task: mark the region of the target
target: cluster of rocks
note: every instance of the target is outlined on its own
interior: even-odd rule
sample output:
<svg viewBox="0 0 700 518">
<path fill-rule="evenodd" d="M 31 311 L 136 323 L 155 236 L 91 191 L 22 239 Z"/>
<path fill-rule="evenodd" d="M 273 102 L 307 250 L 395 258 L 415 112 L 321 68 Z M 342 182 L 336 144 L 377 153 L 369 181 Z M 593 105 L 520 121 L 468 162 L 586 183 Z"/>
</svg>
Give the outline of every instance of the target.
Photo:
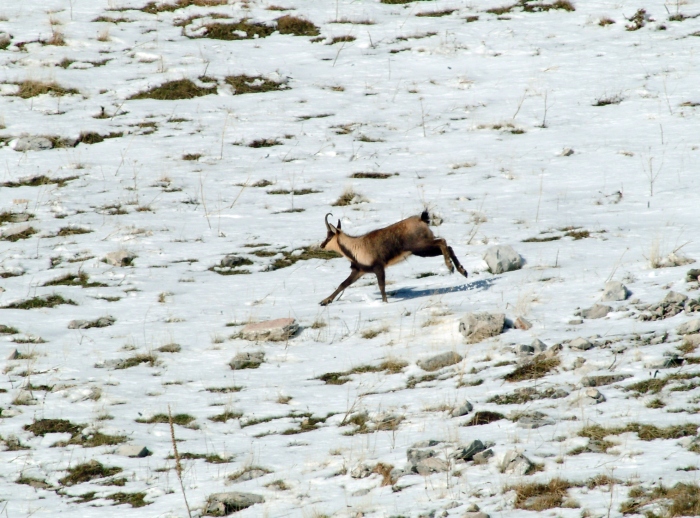
<svg viewBox="0 0 700 518">
<path fill-rule="evenodd" d="M 99 328 L 108 327 L 112 325 L 116 322 L 115 318 L 111 316 L 105 316 L 91 321 L 87 320 L 74 320 L 70 321 L 68 325 L 68 329 L 78 329 L 82 330 L 92 328 Z"/>
<path fill-rule="evenodd" d="M 660 320 L 672 317 L 684 311 L 688 313 L 700 311 L 700 300 L 692 299 L 685 295 L 674 291 L 669 291 L 663 300 L 655 304 L 637 307 L 643 311 L 639 318 L 640 320 L 647 321 L 651 321 Z"/>
</svg>

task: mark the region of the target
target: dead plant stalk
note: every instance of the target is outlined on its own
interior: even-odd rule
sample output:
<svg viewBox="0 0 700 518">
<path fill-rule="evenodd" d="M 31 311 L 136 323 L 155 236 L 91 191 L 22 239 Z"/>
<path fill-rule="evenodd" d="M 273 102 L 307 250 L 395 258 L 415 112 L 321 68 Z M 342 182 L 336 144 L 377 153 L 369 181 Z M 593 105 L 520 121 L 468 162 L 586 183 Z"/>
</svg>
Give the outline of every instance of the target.
<svg viewBox="0 0 700 518">
<path fill-rule="evenodd" d="M 170 405 L 168 405 L 168 416 L 169 424 L 171 435 L 171 440 L 173 447 L 174 455 L 176 466 L 176 471 L 181 488 L 182 493 L 185 503 L 189 518 L 192 518 L 190 507 L 187 500 L 186 494 L 182 477 L 182 468 L 180 460 L 180 456 L 178 450 L 175 436 L 173 420 L 171 412 Z"/>
</svg>

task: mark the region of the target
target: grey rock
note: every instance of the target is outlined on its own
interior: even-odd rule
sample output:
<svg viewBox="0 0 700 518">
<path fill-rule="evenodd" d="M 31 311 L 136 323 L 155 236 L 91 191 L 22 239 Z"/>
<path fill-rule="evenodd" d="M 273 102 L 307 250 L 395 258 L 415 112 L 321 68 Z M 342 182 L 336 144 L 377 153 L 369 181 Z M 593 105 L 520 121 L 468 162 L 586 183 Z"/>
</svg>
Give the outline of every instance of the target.
<svg viewBox="0 0 700 518">
<path fill-rule="evenodd" d="M 544 354 L 546 358 L 552 358 L 558 355 L 559 351 L 561 351 L 563 348 L 561 344 L 556 344 L 544 351 L 543 355 Z"/>
<path fill-rule="evenodd" d="M 242 482 L 262 477 L 270 473 L 266 470 L 254 468 L 245 470 L 242 474 L 235 479 L 236 482 Z"/>
<path fill-rule="evenodd" d="M 461 405 L 456 407 L 452 409 L 451 414 L 452 417 L 458 417 L 466 415 L 473 410 L 473 405 L 468 401 L 464 401 Z"/>
<path fill-rule="evenodd" d="M 359 464 L 353 468 L 350 472 L 350 476 L 355 479 L 360 479 L 369 477 L 373 472 L 373 466 L 365 464 Z"/>
<path fill-rule="evenodd" d="M 692 334 L 700 332 L 700 319 L 693 319 L 679 326 L 676 331 L 680 335 L 685 335 Z"/>
<path fill-rule="evenodd" d="M 583 319 L 579 318 L 575 318 L 570 320 L 566 323 L 569 325 L 578 325 L 583 324 Z"/>
<path fill-rule="evenodd" d="M 629 295 L 629 292 L 625 285 L 618 281 L 610 281 L 605 284 L 602 297 L 601 298 L 602 301 L 621 301 L 626 300 Z"/>
<path fill-rule="evenodd" d="M 691 334 L 689 335 L 685 335 L 683 339 L 683 343 L 685 344 L 689 344 L 696 347 L 700 346 L 700 334 Z"/>
<path fill-rule="evenodd" d="M 412 473 L 411 469 L 407 469 L 395 468 L 390 471 L 390 477 L 392 481 L 396 481 L 403 476 L 408 475 Z"/>
<path fill-rule="evenodd" d="M 109 316 L 105 316 L 92 321 L 84 320 L 73 320 L 69 322 L 68 327 L 70 329 L 81 329 L 98 328 L 107 327 L 113 325 L 116 321 L 115 317 Z"/>
<path fill-rule="evenodd" d="M 526 356 L 533 355 L 535 351 L 534 347 L 530 345 L 522 344 L 515 349 L 519 357 L 520 356 Z"/>
<path fill-rule="evenodd" d="M 614 374 L 612 375 L 607 375 L 589 376 L 582 378 L 581 385 L 585 387 L 595 387 L 607 385 L 614 383 L 618 383 L 633 376 L 629 374 Z"/>
<path fill-rule="evenodd" d="M 605 317 L 613 309 L 609 306 L 600 304 L 596 304 L 590 308 L 582 310 L 581 316 L 586 319 L 597 319 Z"/>
<path fill-rule="evenodd" d="M 698 281 L 700 276 L 700 269 L 689 269 L 686 275 L 686 281 L 689 282 Z"/>
<path fill-rule="evenodd" d="M 533 350 L 537 353 L 545 352 L 548 348 L 548 347 L 545 343 L 538 339 L 536 339 L 532 342 L 531 346 L 535 349 Z"/>
<path fill-rule="evenodd" d="M 466 511 L 469 512 L 476 512 L 480 511 L 480 507 L 475 503 L 471 503 L 467 508 Z"/>
<path fill-rule="evenodd" d="M 556 423 L 552 420 L 545 417 L 547 416 L 523 416 L 517 420 L 517 426 L 527 429 L 535 429 L 539 428 L 543 426 L 552 425 Z"/>
<path fill-rule="evenodd" d="M 113 266 L 122 267 L 131 266 L 134 260 L 137 256 L 131 252 L 124 250 L 118 250 L 120 251 L 111 252 L 106 255 L 103 260 L 104 262 Z"/>
<path fill-rule="evenodd" d="M 497 274 L 520 269 L 522 266 L 522 258 L 510 245 L 498 245 L 488 248 L 483 257 L 487 264 L 491 273 Z"/>
<path fill-rule="evenodd" d="M 569 342 L 569 347 L 573 349 L 580 350 L 584 350 L 582 351 L 588 350 L 594 347 L 594 344 L 593 344 L 584 338 L 578 337 Z"/>
<path fill-rule="evenodd" d="M 468 511 L 462 514 L 462 518 L 490 518 L 490 515 L 486 513 L 479 511 L 474 512 Z"/>
<path fill-rule="evenodd" d="M 263 351 L 256 351 L 252 352 L 239 352 L 230 362 L 229 364 L 232 370 L 251 369 L 256 369 L 264 362 L 265 354 Z"/>
<path fill-rule="evenodd" d="M 443 509 L 447 510 L 456 508 L 461 506 L 462 505 L 460 502 L 456 501 L 451 501 L 453 502 L 450 502 L 443 507 Z"/>
<path fill-rule="evenodd" d="M 576 400 L 573 404 L 580 405 L 594 405 L 599 404 L 606 401 L 606 399 L 602 393 L 595 388 L 587 388 Z"/>
<path fill-rule="evenodd" d="M 23 136 L 25 137 L 20 137 L 10 142 L 10 146 L 17 152 L 35 151 L 47 150 L 53 148 L 53 143 L 48 138 L 32 136 Z"/>
<path fill-rule="evenodd" d="M 364 496 L 371 492 L 371 488 L 363 488 L 355 491 L 351 493 L 351 496 L 356 497 Z"/>
<path fill-rule="evenodd" d="M 431 457 L 419 461 L 414 467 L 414 471 L 423 476 L 427 476 L 433 473 L 449 471 L 449 464 L 447 461 L 440 459 L 436 457 Z"/>
<path fill-rule="evenodd" d="M 425 450 L 421 449 L 409 448 L 407 451 L 407 460 L 409 464 L 414 465 L 423 460 L 433 457 L 437 454 L 434 450 Z"/>
<path fill-rule="evenodd" d="M 17 349 L 13 349 L 7 357 L 7 360 L 14 360 L 19 358 L 20 356 L 20 354 L 18 350 Z"/>
<path fill-rule="evenodd" d="M 281 318 L 278 319 L 248 324 L 240 331 L 240 337 L 247 340 L 256 341 L 260 340 L 277 341 L 284 341 L 292 337 L 300 329 L 295 319 L 291 318 Z"/>
<path fill-rule="evenodd" d="M 521 454 L 513 450 L 509 450 L 505 455 L 501 467 L 502 471 L 507 474 L 513 474 L 521 476 L 529 473 L 534 467 L 531 461 Z"/>
<path fill-rule="evenodd" d="M 489 448 L 485 450 L 477 453 L 473 456 L 473 461 L 478 464 L 482 464 L 487 462 L 489 458 L 493 457 L 494 453 L 492 449 Z"/>
<path fill-rule="evenodd" d="M 573 369 L 577 369 L 581 367 L 586 363 L 586 359 L 582 357 L 577 357 L 574 361 L 572 365 Z"/>
<path fill-rule="evenodd" d="M 418 441 L 411 446 L 411 448 L 426 448 L 435 446 L 441 443 L 443 441 L 440 441 L 432 439 Z"/>
<path fill-rule="evenodd" d="M 460 321 L 459 326 L 459 330 L 468 343 L 477 343 L 487 338 L 501 334 L 505 323 L 505 315 L 501 313 L 484 313 L 467 313 Z"/>
<path fill-rule="evenodd" d="M 522 317 L 517 317 L 513 325 L 516 329 L 523 330 L 528 330 L 532 328 L 532 324 L 527 320 Z"/>
<path fill-rule="evenodd" d="M 213 516 L 226 516 L 233 513 L 247 508 L 259 503 L 264 503 L 264 498 L 258 494 L 239 492 L 226 492 L 213 494 L 208 497 L 204 512 L 204 515 Z"/>
<path fill-rule="evenodd" d="M 134 458 L 142 458 L 151 455 L 151 451 L 145 446 L 141 445 L 130 444 L 126 444 L 120 446 L 116 449 L 115 454 Z"/>
<path fill-rule="evenodd" d="M 250 264 L 250 260 L 245 258 L 240 257 L 235 255 L 227 255 L 221 260 L 220 265 L 222 267 L 233 268 L 241 266 Z"/>
<path fill-rule="evenodd" d="M 688 298 L 686 295 L 673 291 L 669 291 L 665 297 L 662 302 L 668 304 L 680 305 L 684 305 Z"/>
<path fill-rule="evenodd" d="M 451 455 L 453 458 L 462 460 L 467 461 L 473 460 L 474 455 L 485 450 L 486 449 L 485 445 L 479 439 L 473 441 L 465 447 L 461 447 Z"/>
<path fill-rule="evenodd" d="M 442 353 L 426 359 L 417 361 L 417 365 L 422 369 L 429 372 L 435 371 L 447 366 L 449 366 L 458 363 L 464 359 L 460 354 L 452 351 L 448 352 Z"/>
</svg>

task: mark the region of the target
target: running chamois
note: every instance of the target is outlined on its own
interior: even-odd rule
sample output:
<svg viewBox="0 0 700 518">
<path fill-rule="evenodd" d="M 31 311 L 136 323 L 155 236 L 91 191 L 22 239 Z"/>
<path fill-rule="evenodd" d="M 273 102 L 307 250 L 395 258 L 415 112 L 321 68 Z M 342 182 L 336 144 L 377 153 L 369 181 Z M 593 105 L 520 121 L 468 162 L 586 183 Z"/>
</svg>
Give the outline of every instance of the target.
<svg viewBox="0 0 700 518">
<path fill-rule="evenodd" d="M 432 257 L 442 255 L 449 270 L 452 274 L 455 268 L 467 278 L 467 272 L 459 262 L 452 248 L 441 238 L 436 238 L 428 225 L 429 219 L 428 211 L 424 210 L 420 216 L 412 216 L 384 228 L 378 229 L 361 236 L 350 236 L 342 231 L 340 219 L 335 227 L 327 221 L 330 213 L 325 216 L 327 236 L 321 245 L 322 249 L 336 251 L 351 262 L 351 273 L 330 296 L 319 302 L 324 306 L 332 302 L 335 297 L 365 274 L 372 273 L 376 275 L 383 302 L 387 302 L 385 287 L 385 268 L 404 260 L 411 255 L 422 257 Z"/>
</svg>

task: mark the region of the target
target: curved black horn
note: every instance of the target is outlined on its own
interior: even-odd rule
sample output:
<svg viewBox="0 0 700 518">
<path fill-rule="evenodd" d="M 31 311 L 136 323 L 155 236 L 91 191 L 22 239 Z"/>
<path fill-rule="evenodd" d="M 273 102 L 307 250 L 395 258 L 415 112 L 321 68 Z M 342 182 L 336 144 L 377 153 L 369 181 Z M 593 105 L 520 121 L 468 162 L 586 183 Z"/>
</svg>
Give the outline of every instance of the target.
<svg viewBox="0 0 700 518">
<path fill-rule="evenodd" d="M 327 219 L 329 217 L 327 216 L 332 216 L 332 213 L 327 213 L 325 217 L 325 223 L 328 231 L 331 232 L 333 232 L 332 231 Z"/>
</svg>

